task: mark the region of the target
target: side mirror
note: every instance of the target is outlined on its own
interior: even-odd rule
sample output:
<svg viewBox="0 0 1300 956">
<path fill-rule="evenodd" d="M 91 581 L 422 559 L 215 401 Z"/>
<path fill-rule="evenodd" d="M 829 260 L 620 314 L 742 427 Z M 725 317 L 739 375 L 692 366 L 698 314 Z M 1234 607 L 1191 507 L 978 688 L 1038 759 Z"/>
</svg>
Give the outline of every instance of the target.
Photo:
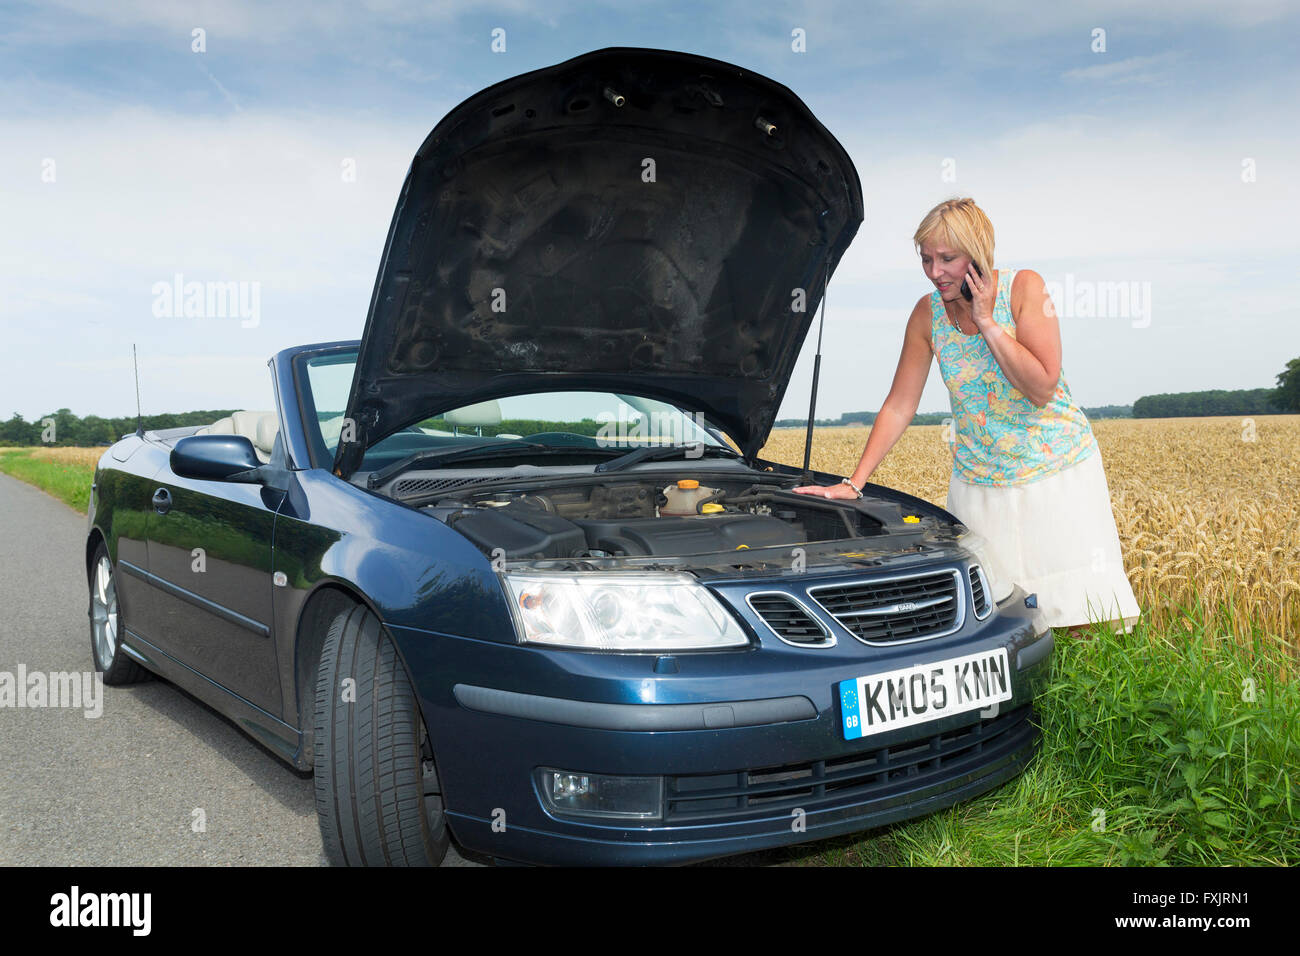
<svg viewBox="0 0 1300 956">
<path fill-rule="evenodd" d="M 171 452 L 169 461 L 172 472 L 177 476 L 205 480 L 261 483 L 261 477 L 257 473 L 262 465 L 249 438 L 241 435 L 200 435 L 180 438 Z"/>
</svg>

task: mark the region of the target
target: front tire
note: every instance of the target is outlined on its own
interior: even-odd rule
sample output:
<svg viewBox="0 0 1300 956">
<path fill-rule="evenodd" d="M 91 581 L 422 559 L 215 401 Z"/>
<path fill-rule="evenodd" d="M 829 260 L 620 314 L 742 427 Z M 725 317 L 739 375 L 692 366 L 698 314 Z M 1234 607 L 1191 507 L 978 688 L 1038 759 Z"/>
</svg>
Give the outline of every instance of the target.
<svg viewBox="0 0 1300 956">
<path fill-rule="evenodd" d="M 117 595 L 115 570 L 104 543 L 100 541 L 89 566 L 89 602 L 88 613 L 92 655 L 96 670 L 102 672 L 105 685 L 127 685 L 147 679 L 150 673 L 122 652 L 120 641 L 123 632 L 120 606 Z"/>
<path fill-rule="evenodd" d="M 332 865 L 438 866 L 450 842 L 433 755 L 411 683 L 392 642 L 373 613 L 359 604 L 342 612 L 330 623 L 318 668 L 314 714 L 314 764 L 316 807 L 326 856 Z"/>
</svg>

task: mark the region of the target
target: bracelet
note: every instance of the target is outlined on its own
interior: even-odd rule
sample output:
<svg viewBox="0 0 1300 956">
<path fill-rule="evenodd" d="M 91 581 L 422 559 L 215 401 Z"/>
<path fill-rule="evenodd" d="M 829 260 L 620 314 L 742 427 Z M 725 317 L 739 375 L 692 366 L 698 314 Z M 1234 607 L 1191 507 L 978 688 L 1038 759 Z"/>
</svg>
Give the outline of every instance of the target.
<svg viewBox="0 0 1300 956">
<path fill-rule="evenodd" d="M 847 485 L 855 491 L 859 499 L 863 497 L 863 493 L 862 489 L 852 483 L 850 479 L 846 478 L 842 478 L 842 483 Z"/>
</svg>

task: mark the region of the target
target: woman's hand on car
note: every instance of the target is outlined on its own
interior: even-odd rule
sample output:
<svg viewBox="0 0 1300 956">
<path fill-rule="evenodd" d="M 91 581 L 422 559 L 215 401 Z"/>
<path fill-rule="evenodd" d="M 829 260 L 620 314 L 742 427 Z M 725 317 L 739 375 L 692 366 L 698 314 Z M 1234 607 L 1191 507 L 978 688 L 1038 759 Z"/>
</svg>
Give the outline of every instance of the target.
<svg viewBox="0 0 1300 956">
<path fill-rule="evenodd" d="M 827 486 L 811 485 L 797 487 L 791 490 L 797 493 L 805 494 L 835 499 L 857 499 L 858 495 L 850 486 L 841 484 Z"/>
</svg>

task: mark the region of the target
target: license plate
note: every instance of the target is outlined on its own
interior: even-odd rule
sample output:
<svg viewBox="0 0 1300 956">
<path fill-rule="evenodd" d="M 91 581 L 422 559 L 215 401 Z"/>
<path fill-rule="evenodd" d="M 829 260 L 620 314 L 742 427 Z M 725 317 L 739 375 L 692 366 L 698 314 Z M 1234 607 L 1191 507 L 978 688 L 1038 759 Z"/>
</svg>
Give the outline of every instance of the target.
<svg viewBox="0 0 1300 956">
<path fill-rule="evenodd" d="M 887 672 L 848 679 L 838 683 L 844 739 L 855 739 L 974 710 L 982 710 L 1013 696 L 1006 647 Z"/>
</svg>

